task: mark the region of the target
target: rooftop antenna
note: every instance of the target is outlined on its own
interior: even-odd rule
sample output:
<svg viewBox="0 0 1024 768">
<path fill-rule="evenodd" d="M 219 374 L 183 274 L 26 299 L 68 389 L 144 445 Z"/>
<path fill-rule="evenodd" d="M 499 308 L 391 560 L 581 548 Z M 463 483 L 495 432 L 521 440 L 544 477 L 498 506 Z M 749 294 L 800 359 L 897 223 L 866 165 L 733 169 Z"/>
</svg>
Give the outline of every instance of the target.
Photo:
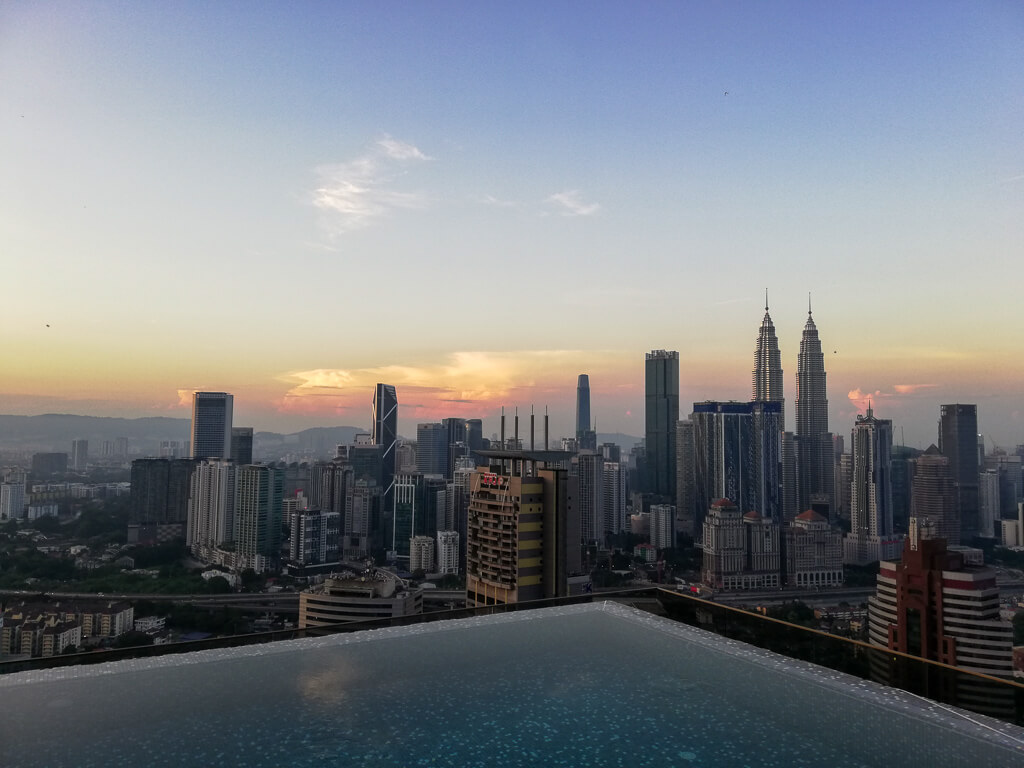
<svg viewBox="0 0 1024 768">
<path fill-rule="evenodd" d="M 534 407 L 531 403 L 530 426 L 530 449 L 531 451 L 535 450 L 535 422 Z"/>
<path fill-rule="evenodd" d="M 810 317 L 811 313 L 811 292 L 808 292 L 808 314 Z"/>
<path fill-rule="evenodd" d="M 548 409 L 545 405 L 544 424 L 544 449 L 547 450 L 549 449 L 549 430 L 548 413 Z"/>
<path fill-rule="evenodd" d="M 765 292 L 765 309 L 766 313 L 767 313 L 769 309 L 768 294 L 768 290 L 766 287 Z"/>
</svg>

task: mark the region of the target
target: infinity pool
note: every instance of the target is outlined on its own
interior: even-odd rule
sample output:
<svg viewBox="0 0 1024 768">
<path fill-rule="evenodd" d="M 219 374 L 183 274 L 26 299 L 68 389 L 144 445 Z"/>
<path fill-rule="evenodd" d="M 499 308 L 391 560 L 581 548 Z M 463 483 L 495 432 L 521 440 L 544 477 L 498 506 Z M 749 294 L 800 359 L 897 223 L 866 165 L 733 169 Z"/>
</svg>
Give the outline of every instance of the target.
<svg viewBox="0 0 1024 768">
<path fill-rule="evenodd" d="M 612 603 L 595 603 L 157 658 L 0 676 L 0 763 L 4 766 L 607 766 L 890 766 L 1024 766 L 1024 730 L 746 645 Z"/>
</svg>

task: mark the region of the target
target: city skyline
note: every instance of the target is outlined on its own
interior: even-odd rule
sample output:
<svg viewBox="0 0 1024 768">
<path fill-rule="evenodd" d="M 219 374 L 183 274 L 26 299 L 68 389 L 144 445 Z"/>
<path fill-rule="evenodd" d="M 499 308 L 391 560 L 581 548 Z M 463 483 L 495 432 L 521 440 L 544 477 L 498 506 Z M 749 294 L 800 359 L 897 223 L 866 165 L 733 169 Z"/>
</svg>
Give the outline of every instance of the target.
<svg viewBox="0 0 1024 768">
<path fill-rule="evenodd" d="M 979 431 L 1004 448 L 1024 441 L 1024 358 L 1012 353 L 1021 316 L 1009 267 L 1023 238 L 1024 167 L 1018 154 L 1024 80 L 1024 12 L 1016 4 L 889 6 L 738 3 L 725 8 L 663 3 L 513 6 L 440 3 L 394 11 L 369 5 L 292 9 L 184 3 L 169 9 L 51 2 L 0 7 L 0 139 L 9 151 L 0 190 L 0 250 L 11 255 L 6 276 L 16 286 L 0 309 L 0 338 L 8 355 L 0 374 L 0 412 L 188 417 L 194 390 L 232 392 L 236 422 L 281 432 L 334 423 L 368 427 L 373 386 L 385 381 L 399 389 L 401 434 L 445 417 L 483 418 L 489 435 L 501 408 L 549 407 L 553 434 L 573 436 L 574 382 L 581 371 L 590 375 L 592 417 L 601 431 L 644 435 L 643 352 L 652 349 L 679 350 L 681 415 L 696 401 L 746 400 L 764 288 L 769 290 L 792 426 L 797 348 L 809 290 L 826 357 L 830 431 L 845 436 L 868 404 L 894 424 L 894 441 L 924 447 L 936 441 L 939 404 L 977 403 Z M 526 291 L 481 281 L 496 265 L 520 272 Z M 494 334 L 493 316 L 500 301 L 516 321 L 517 334 Z"/>
</svg>

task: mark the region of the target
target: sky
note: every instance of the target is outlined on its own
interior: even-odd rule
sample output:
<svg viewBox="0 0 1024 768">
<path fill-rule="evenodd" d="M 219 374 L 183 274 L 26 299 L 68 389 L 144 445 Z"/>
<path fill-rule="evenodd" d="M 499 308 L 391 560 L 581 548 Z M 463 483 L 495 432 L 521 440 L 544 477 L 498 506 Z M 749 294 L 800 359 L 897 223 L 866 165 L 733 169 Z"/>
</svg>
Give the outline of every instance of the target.
<svg viewBox="0 0 1024 768">
<path fill-rule="evenodd" d="M 335 424 L 367 425 L 375 381 L 398 387 L 401 433 L 446 416 L 483 417 L 485 434 L 496 431 L 499 408 L 550 410 L 554 435 L 573 432 L 576 376 L 589 373 L 597 431 L 643 435 L 643 359 L 651 348 L 679 351 L 682 413 L 696 400 L 749 399 L 755 342 L 767 290 L 782 352 L 786 399 L 794 398 L 797 351 L 809 294 L 826 356 L 831 430 L 846 434 L 870 398 L 877 417 L 893 418 L 897 441 L 924 447 L 935 440 L 940 403 L 975 402 L 990 447 L 1024 444 L 1024 357 L 1021 270 L 1024 235 L 1024 5 L 1018 2 L 522 2 L 66 3 L 11 0 L 0 5 L 0 345 L 0 413 L 188 416 L 192 390 L 232 391 L 236 423 L 280 431 Z"/>
</svg>

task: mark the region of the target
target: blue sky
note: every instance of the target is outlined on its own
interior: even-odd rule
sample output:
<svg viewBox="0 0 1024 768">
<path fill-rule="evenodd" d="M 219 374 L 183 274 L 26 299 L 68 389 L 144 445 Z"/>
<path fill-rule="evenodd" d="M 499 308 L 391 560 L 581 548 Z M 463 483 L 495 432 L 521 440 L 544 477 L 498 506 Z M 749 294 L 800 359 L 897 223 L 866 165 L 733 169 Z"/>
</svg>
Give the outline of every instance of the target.
<svg viewBox="0 0 1024 768">
<path fill-rule="evenodd" d="M 0 309 L 0 333 L 11 362 L 0 375 L 1 410 L 140 414 L 181 408 L 181 392 L 200 387 L 234 391 L 240 417 L 267 428 L 367 421 L 371 381 L 388 376 L 400 385 L 404 427 L 448 414 L 492 417 L 501 403 L 551 405 L 557 429 L 570 430 L 576 373 L 591 372 L 596 415 L 609 430 L 642 432 L 642 358 L 651 347 L 681 351 L 683 400 L 746 398 L 764 287 L 769 287 L 790 398 L 807 291 L 827 347 L 833 429 L 845 432 L 867 393 L 921 445 L 933 439 L 939 402 L 979 402 L 981 425 L 1006 445 L 1024 441 L 1018 261 L 1024 239 L 1024 6 L 1017 2 L 959 3 L 39 3 L 11 2 L 0 7 L 0 247 L 13 291 Z"/>
</svg>

